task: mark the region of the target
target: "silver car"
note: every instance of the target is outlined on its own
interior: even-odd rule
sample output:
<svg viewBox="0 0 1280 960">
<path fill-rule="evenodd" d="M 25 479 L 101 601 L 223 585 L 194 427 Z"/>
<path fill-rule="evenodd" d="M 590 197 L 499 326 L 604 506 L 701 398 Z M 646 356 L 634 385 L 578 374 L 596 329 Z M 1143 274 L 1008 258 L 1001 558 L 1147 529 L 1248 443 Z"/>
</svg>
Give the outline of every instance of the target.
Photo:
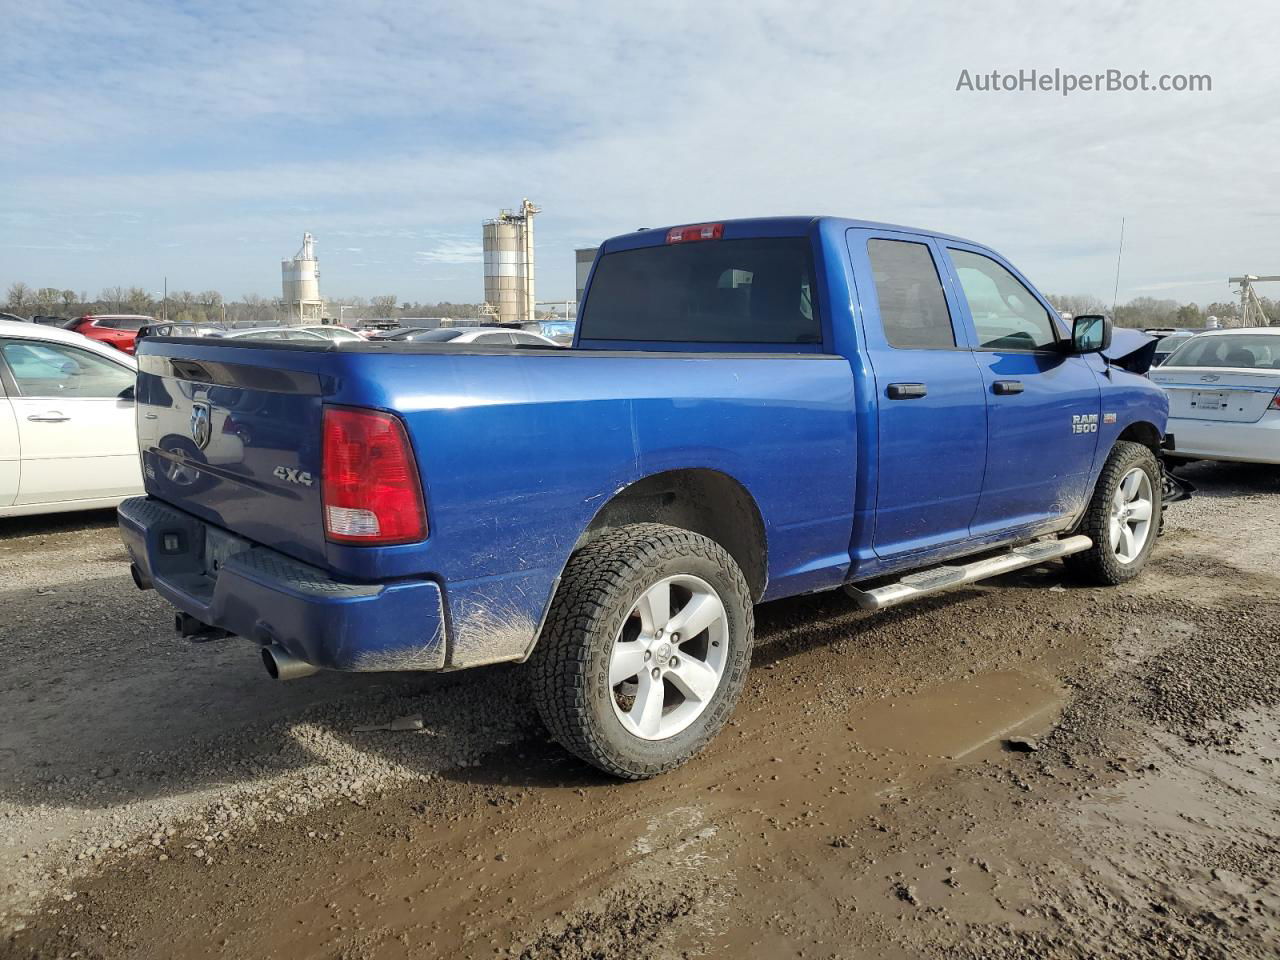
<svg viewBox="0 0 1280 960">
<path fill-rule="evenodd" d="M 1165 450 L 1166 457 L 1280 464 L 1280 327 L 1207 331 L 1187 340 L 1160 366 L 1150 371 L 1150 378 L 1167 391 L 1170 405 L 1167 433 L 1173 448 Z"/>
<path fill-rule="evenodd" d="M 326 338 L 318 334 L 296 326 L 290 327 L 281 326 L 277 327 L 247 328 L 229 331 L 222 336 L 226 339 L 237 339 L 275 341 L 326 341 Z"/>
<path fill-rule="evenodd" d="M 528 331 L 495 327 L 453 327 L 433 329 L 408 329 L 394 332 L 378 339 L 384 341 L 449 343 L 453 345 L 475 344 L 482 345 L 511 345 L 551 347 L 559 349 L 561 345 L 542 335 Z"/>
<path fill-rule="evenodd" d="M 326 324 L 322 325 L 306 325 L 296 328 L 335 342 L 363 342 L 365 338 L 353 331 L 341 326 Z"/>
</svg>

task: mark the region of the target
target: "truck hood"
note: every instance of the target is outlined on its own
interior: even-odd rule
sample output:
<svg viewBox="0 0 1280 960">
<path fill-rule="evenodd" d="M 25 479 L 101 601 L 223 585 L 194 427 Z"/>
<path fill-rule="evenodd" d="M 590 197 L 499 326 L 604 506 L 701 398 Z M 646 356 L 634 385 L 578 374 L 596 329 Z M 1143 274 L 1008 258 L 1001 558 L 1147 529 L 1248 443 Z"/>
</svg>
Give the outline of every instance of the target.
<svg viewBox="0 0 1280 960">
<path fill-rule="evenodd" d="M 1146 374 L 1151 368 L 1158 342 L 1157 338 L 1138 330 L 1127 328 L 1113 328 L 1112 343 L 1102 354 L 1108 361 L 1135 374 Z"/>
</svg>

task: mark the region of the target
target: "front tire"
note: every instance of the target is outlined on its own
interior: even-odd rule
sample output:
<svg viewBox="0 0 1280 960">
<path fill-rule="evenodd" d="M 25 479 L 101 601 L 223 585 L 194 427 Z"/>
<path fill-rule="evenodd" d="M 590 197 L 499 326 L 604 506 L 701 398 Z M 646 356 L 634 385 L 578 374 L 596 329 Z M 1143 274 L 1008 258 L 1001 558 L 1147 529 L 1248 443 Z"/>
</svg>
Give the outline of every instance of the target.
<svg viewBox="0 0 1280 960">
<path fill-rule="evenodd" d="M 574 554 L 567 565 L 531 663 L 536 707 L 554 738 L 571 753 L 615 777 L 632 780 L 649 778 L 678 767 L 700 751 L 720 731 L 740 696 L 750 659 L 754 628 L 751 593 L 737 564 L 718 543 L 687 530 L 658 524 L 637 524 L 606 531 Z"/>
<path fill-rule="evenodd" d="M 1100 585 L 1117 585 L 1135 578 L 1145 566 L 1154 547 L 1162 519 L 1162 477 L 1160 465 L 1150 448 L 1135 442 L 1119 440 L 1113 448 L 1100 474 L 1091 501 L 1077 531 L 1091 537 L 1094 545 L 1087 551 L 1063 558 L 1068 570 L 1084 582 Z"/>
</svg>

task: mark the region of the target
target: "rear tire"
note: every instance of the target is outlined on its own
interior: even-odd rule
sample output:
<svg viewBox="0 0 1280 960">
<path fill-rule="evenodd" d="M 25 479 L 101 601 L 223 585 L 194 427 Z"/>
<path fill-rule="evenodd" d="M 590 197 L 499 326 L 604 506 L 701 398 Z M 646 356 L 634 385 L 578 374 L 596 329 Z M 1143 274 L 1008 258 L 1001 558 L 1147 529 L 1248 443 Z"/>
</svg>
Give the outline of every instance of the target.
<svg viewBox="0 0 1280 960">
<path fill-rule="evenodd" d="M 1093 546 L 1087 551 L 1064 558 L 1064 564 L 1073 575 L 1084 582 L 1099 585 L 1117 585 L 1135 578 L 1146 565 L 1154 546 L 1162 521 L 1162 477 L 1160 465 L 1150 448 L 1135 442 L 1119 440 L 1113 448 L 1101 472 L 1078 532 L 1092 537 Z"/>
<path fill-rule="evenodd" d="M 553 737 L 571 753 L 611 775 L 632 781 L 652 777 L 681 765 L 701 750 L 720 731 L 741 694 L 751 654 L 754 627 L 751 591 L 735 561 L 718 543 L 687 530 L 658 524 L 634 524 L 606 531 L 574 554 L 567 565 L 530 666 L 536 707 Z"/>
</svg>

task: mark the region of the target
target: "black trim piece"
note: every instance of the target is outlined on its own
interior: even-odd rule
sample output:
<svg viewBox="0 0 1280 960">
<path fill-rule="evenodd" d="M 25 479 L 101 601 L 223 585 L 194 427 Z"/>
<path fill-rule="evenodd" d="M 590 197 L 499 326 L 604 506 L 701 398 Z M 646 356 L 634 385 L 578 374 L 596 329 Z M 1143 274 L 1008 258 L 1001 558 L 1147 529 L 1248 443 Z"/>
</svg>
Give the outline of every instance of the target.
<svg viewBox="0 0 1280 960">
<path fill-rule="evenodd" d="M 257 391 L 322 396 L 320 377 L 314 373 L 202 359 L 198 360 L 187 358 L 146 354 L 137 357 L 139 371 L 155 376 L 220 386 L 240 387 Z M 197 341 L 203 346 L 209 346 L 209 340 Z"/>
<path fill-rule="evenodd" d="M 1175 476 L 1171 471 L 1167 461 L 1162 458 L 1160 461 L 1162 473 L 1162 503 L 1172 503 L 1184 501 L 1191 498 L 1196 489 L 1194 485 L 1185 479 Z M 1163 522 L 1159 531 L 1163 534 Z"/>
<path fill-rule="evenodd" d="M 994 394 L 1003 396 L 1008 395 L 1015 395 L 1023 393 L 1025 388 L 1023 383 L 1018 380 L 995 380 L 992 385 L 992 390 Z"/>
<path fill-rule="evenodd" d="M 1054 347 L 1028 348 L 1022 348 L 976 347 L 971 349 L 973 353 L 1007 353 L 1041 355 L 1055 357 L 1060 357 L 1082 356 L 1063 350 L 1060 345 L 1065 341 L 1057 341 Z"/>
</svg>

